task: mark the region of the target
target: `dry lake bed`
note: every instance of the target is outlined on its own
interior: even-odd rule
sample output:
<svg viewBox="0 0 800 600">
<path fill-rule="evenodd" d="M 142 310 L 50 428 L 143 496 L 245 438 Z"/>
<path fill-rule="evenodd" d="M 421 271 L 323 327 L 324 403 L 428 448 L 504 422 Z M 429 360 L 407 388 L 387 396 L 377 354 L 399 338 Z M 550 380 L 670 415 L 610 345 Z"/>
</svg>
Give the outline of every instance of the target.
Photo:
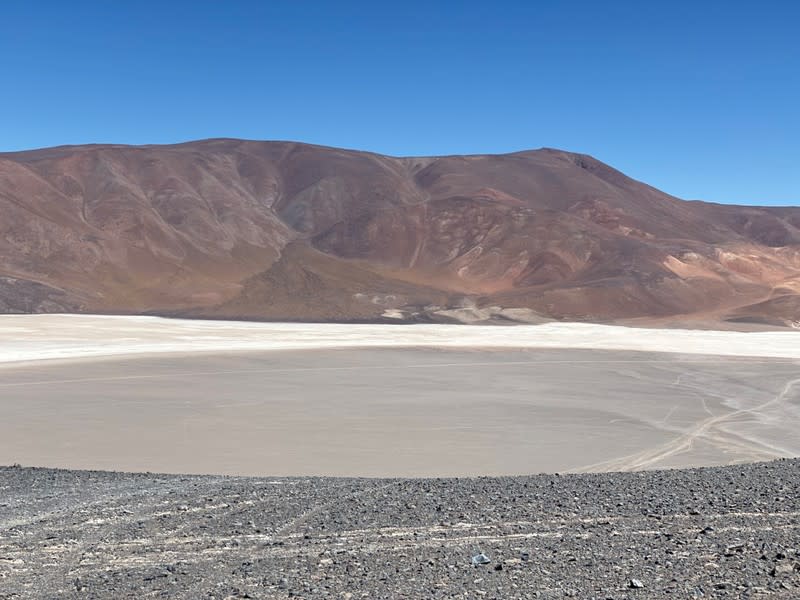
<svg viewBox="0 0 800 600">
<path fill-rule="evenodd" d="M 639 329 L 579 324 L 558 324 L 510 327 L 270 324 L 181 321 L 139 317 L 25 316 L 0 317 L 0 463 L 84 469 L 276 476 L 353 476 L 408 477 L 524 474 L 542 472 L 614 471 L 726 464 L 800 455 L 800 331 L 750 333 Z"/>
</svg>

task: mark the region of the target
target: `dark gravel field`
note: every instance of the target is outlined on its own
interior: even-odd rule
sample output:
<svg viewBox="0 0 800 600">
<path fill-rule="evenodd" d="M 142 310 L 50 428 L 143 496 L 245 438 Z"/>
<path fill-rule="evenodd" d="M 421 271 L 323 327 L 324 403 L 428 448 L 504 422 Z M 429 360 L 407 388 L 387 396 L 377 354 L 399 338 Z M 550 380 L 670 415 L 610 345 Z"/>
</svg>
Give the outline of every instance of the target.
<svg viewBox="0 0 800 600">
<path fill-rule="evenodd" d="M 466 479 L 393 480 L 313 478 L 281 479 L 81 472 L 13 467 L 0 468 L 0 598 L 474 598 L 800 598 L 800 459 L 716 468 L 625 473 Z"/>
</svg>

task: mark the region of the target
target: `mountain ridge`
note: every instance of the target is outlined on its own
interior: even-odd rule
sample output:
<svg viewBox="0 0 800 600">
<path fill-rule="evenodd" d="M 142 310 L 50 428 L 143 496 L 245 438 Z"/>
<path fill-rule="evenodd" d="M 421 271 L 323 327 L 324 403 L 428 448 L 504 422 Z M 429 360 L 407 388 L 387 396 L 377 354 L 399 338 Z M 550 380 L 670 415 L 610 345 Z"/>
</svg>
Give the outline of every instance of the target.
<svg viewBox="0 0 800 600">
<path fill-rule="evenodd" d="M 800 208 L 725 205 L 674 198 L 588 155 L 547 148 L 500 154 L 400 157 L 300 143 L 215 138 L 169 145 L 75 145 L 0 154 L 0 312 L 115 312 L 254 319 L 419 321 L 495 319 L 509 308 L 530 319 L 752 322 L 768 325 L 792 325 L 800 320 Z"/>
</svg>

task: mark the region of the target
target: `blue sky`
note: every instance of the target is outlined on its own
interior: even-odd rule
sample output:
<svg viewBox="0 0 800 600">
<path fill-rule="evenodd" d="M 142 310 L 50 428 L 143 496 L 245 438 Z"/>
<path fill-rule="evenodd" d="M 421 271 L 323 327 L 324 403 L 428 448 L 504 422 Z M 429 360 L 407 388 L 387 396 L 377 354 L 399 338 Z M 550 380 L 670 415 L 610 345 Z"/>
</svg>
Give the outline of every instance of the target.
<svg viewBox="0 0 800 600">
<path fill-rule="evenodd" d="M 166 143 L 211 137 L 287 139 L 401 155 L 503 152 L 546 146 L 589 153 L 635 177 L 681 197 L 740 203 L 800 204 L 800 1 L 637 1 L 493 2 L 207 1 L 5 0 L 0 8 L 0 151 L 76 143 Z"/>
</svg>

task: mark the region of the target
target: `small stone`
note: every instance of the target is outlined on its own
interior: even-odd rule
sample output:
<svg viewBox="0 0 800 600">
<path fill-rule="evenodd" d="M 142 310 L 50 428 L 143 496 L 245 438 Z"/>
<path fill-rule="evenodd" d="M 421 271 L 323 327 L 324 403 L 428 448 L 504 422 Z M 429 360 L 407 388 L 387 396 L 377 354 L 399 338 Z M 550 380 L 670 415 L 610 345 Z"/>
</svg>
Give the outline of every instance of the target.
<svg viewBox="0 0 800 600">
<path fill-rule="evenodd" d="M 731 556 L 735 553 L 739 553 L 743 551 L 746 545 L 742 542 L 738 542 L 733 544 L 728 545 L 725 549 L 725 556 Z"/>
<path fill-rule="evenodd" d="M 642 581 L 638 579 L 634 578 L 633 578 L 629 580 L 628 588 L 640 589 L 645 587 Z"/>
<path fill-rule="evenodd" d="M 786 563 L 779 563 L 770 570 L 769 574 L 774 577 L 786 575 L 793 573 L 794 569 L 793 565 Z"/>
<path fill-rule="evenodd" d="M 491 562 L 490 558 L 483 553 L 479 553 L 479 554 L 472 556 L 471 562 L 473 566 L 477 566 L 487 564 Z"/>
</svg>

